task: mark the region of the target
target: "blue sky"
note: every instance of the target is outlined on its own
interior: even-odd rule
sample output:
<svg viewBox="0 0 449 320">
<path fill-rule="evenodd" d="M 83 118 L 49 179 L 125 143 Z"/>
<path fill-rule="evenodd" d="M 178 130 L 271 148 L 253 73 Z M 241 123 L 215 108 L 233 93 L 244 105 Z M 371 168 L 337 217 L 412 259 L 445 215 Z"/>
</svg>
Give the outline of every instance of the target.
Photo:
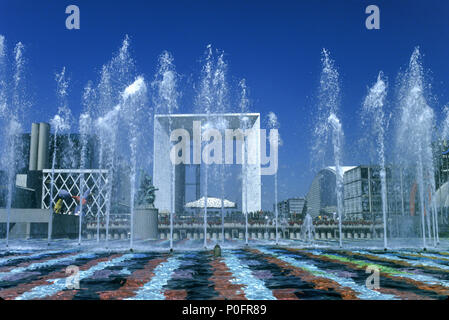
<svg viewBox="0 0 449 320">
<path fill-rule="evenodd" d="M 79 115 L 82 90 L 88 80 L 97 80 L 99 70 L 117 50 L 126 33 L 131 37 L 132 53 L 137 63 L 138 71 L 148 79 L 152 78 L 156 70 L 157 57 L 165 49 L 173 54 L 178 72 L 188 79 L 198 80 L 201 58 L 207 44 L 224 51 L 229 65 L 229 79 L 232 85 L 245 77 L 250 90 L 251 109 L 266 116 L 270 110 L 277 113 L 281 127 L 280 131 L 284 144 L 280 151 L 279 199 L 305 195 L 313 178 L 310 160 L 310 148 L 321 65 L 320 54 L 323 47 L 329 49 L 341 76 L 342 103 L 340 108 L 345 136 L 344 164 L 358 164 L 367 160 L 357 142 L 361 134 L 358 111 L 368 86 L 373 84 L 380 69 L 389 78 L 389 112 L 395 109 L 394 86 L 398 72 L 405 68 L 415 46 L 419 45 L 424 56 L 424 66 L 432 83 L 432 106 L 439 115 L 443 106 L 449 102 L 449 2 L 444 0 L 420 1 L 369 1 L 353 0 L 323 1 L 313 0 L 291 1 L 217 0 L 164 1 L 34 0 L 1 0 L 0 5 L 0 33 L 5 36 L 10 48 L 19 40 L 26 46 L 28 87 L 33 105 L 32 118 L 36 121 L 48 121 L 57 111 L 54 75 L 65 66 L 71 78 L 69 104 L 75 116 Z M 81 13 L 81 30 L 67 30 L 65 26 L 65 7 L 71 4 L 79 5 Z M 378 5 L 381 13 L 380 30 L 366 30 L 365 25 L 365 8 L 371 4 Z M 264 177 L 263 208 L 271 208 L 272 203 L 270 189 L 273 177 Z M 191 106 L 185 105 L 182 110 L 189 110 Z M 185 86 L 192 84 L 186 80 Z"/>
</svg>

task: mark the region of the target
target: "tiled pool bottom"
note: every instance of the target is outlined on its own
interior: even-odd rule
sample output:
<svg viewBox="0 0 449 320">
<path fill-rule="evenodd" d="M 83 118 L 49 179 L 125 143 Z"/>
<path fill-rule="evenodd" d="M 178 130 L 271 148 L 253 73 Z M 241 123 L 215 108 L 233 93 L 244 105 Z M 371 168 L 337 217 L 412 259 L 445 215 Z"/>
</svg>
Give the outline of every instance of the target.
<svg viewBox="0 0 449 320">
<path fill-rule="evenodd" d="M 176 251 L 170 254 L 167 250 L 147 251 L 103 250 L 74 246 L 43 249 L 31 249 L 0 250 L 0 298 L 5 299 L 46 299 L 66 300 L 79 299 L 119 299 L 168 300 L 172 299 L 203 300 L 227 299 L 272 300 L 337 300 L 346 299 L 387 300 L 446 299 L 449 295 L 449 251 L 392 250 L 387 252 L 379 250 L 354 250 L 319 248 L 290 248 L 286 246 L 254 246 L 224 249 L 220 258 L 214 258 L 212 251 Z M 379 288 L 374 288 L 366 285 L 367 278 L 374 274 L 366 269 L 379 269 Z M 71 282 L 66 279 L 70 274 L 66 272 L 68 266 L 78 271 Z M 66 288 L 68 283 L 79 283 L 79 289 Z"/>
</svg>

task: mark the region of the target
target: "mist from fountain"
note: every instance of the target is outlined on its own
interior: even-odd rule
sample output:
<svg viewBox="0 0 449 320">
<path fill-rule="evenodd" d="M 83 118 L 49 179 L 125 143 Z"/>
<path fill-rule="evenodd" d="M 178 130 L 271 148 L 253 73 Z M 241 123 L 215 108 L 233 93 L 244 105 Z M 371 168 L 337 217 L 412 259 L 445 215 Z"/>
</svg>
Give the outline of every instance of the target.
<svg viewBox="0 0 449 320">
<path fill-rule="evenodd" d="M 74 168 L 78 167 L 75 154 L 75 145 L 73 140 L 71 136 L 71 130 L 74 126 L 74 118 L 72 114 L 71 110 L 68 105 L 68 99 L 69 81 L 70 81 L 66 75 L 66 69 L 64 66 L 60 73 L 55 74 L 55 79 L 57 83 L 57 88 L 56 95 L 57 93 L 58 113 L 59 117 L 64 120 L 64 127 L 60 127 L 59 135 L 67 135 L 67 139 L 64 141 L 59 141 L 60 145 L 58 147 L 60 154 L 61 161 L 59 164 L 60 167 L 65 168 Z"/>
<path fill-rule="evenodd" d="M 242 146 L 242 183 L 242 212 L 245 217 L 245 241 L 248 246 L 248 196 L 247 188 L 248 184 L 247 177 L 247 172 L 248 168 L 247 164 L 248 160 L 247 149 L 247 143 L 243 137 Z M 240 126 L 245 132 L 248 128 L 248 124 L 249 118 L 244 114 L 248 113 L 249 107 L 249 102 L 246 84 L 246 80 L 242 79 L 239 83 L 241 93 L 240 100 Z"/>
<path fill-rule="evenodd" d="M 57 83 L 57 88 L 56 92 L 59 105 L 57 114 L 50 120 L 50 124 L 54 129 L 53 152 L 51 169 L 50 188 L 50 199 L 49 203 L 50 207 L 50 211 L 48 227 L 48 239 L 47 243 L 49 246 L 52 239 L 52 233 L 54 209 L 52 202 L 54 197 L 55 168 L 57 159 L 58 147 L 58 136 L 64 133 L 68 135 L 70 134 L 72 115 L 67 103 L 67 96 L 69 83 L 65 76 L 65 66 L 61 72 L 56 74 L 55 79 Z M 73 153 L 73 147 L 70 142 L 68 149 L 64 146 L 60 151 L 62 154 L 62 160 L 61 165 L 71 165 L 74 158 Z M 68 153 L 72 156 L 67 157 Z"/>
<path fill-rule="evenodd" d="M 206 115 L 206 123 L 202 125 L 202 134 L 211 127 L 210 118 L 214 101 L 213 90 L 213 77 L 214 73 L 213 66 L 213 61 L 212 46 L 209 44 L 206 49 L 205 56 L 205 63 L 202 69 L 202 76 L 200 82 L 200 87 L 198 95 L 196 98 L 196 104 L 200 111 Z M 210 154 L 205 153 L 203 156 L 204 173 L 204 215 L 203 219 L 204 237 L 204 248 L 207 248 L 207 235 L 208 193 L 208 165 Z"/>
<path fill-rule="evenodd" d="M 333 112 L 329 116 L 328 120 L 332 128 L 332 142 L 334 150 L 335 171 L 336 177 L 336 186 L 337 204 L 337 208 L 339 220 L 339 242 L 341 248 L 342 246 L 342 224 L 344 208 L 343 195 L 343 171 L 341 165 L 341 156 L 343 133 L 342 126 L 340 121 L 337 116 Z"/>
<path fill-rule="evenodd" d="M 277 170 L 274 175 L 274 197 L 275 209 L 274 207 L 275 213 L 275 228 L 276 236 L 275 241 L 276 245 L 278 244 L 279 240 L 279 223 L 278 202 L 278 175 Z M 277 129 L 279 128 L 279 124 L 278 119 L 275 113 L 273 112 L 269 112 L 268 117 L 268 124 L 270 129 Z M 270 142 L 273 138 L 272 136 L 273 132 L 273 131 L 270 130 Z"/>
<path fill-rule="evenodd" d="M 449 105 L 446 105 L 443 109 L 444 118 L 441 124 L 441 133 L 439 139 L 439 144 L 440 148 L 446 148 L 440 150 L 447 150 L 447 141 L 449 141 Z M 440 220 L 439 222 L 437 218 L 437 226 L 440 221 L 442 224 L 449 225 L 449 211 L 446 205 L 446 199 L 440 196 L 440 207 L 439 205 L 440 213 Z M 440 179 L 439 187 L 441 188 L 443 185 Z"/>
<path fill-rule="evenodd" d="M 387 186 L 386 177 L 385 154 L 385 130 L 387 126 L 384 109 L 385 100 L 387 93 L 387 86 L 381 71 L 378 75 L 377 82 L 370 88 L 368 93 L 364 100 L 362 107 L 362 123 L 368 126 L 368 132 L 372 134 L 376 137 L 378 161 L 380 166 L 381 190 L 383 225 L 384 248 L 387 248 L 388 244 L 387 239 Z"/>
<path fill-rule="evenodd" d="M 180 95 L 177 89 L 178 76 L 175 69 L 173 56 L 168 51 L 164 51 L 159 57 L 158 71 L 152 84 L 156 91 L 154 98 L 155 109 L 155 113 L 160 114 L 164 113 L 169 115 L 169 132 L 171 133 L 173 129 L 173 121 L 171 117 L 178 109 L 178 100 Z M 175 171 L 176 167 L 174 163 L 172 163 L 171 174 L 171 197 L 170 201 L 171 205 L 170 216 L 170 249 L 173 249 L 173 222 L 175 211 Z"/>
<path fill-rule="evenodd" d="M 130 180 L 130 212 L 131 216 L 130 227 L 130 248 L 133 249 L 134 231 L 134 206 L 136 189 L 137 159 L 141 137 L 138 122 L 141 112 L 147 105 L 147 87 L 143 77 L 139 76 L 133 83 L 126 88 L 122 96 L 124 109 L 123 112 L 124 117 L 128 125 L 128 132 L 129 146 L 131 151 L 130 154 L 131 169 Z"/>
<path fill-rule="evenodd" d="M 99 117 L 96 121 L 95 125 L 100 141 L 100 143 L 103 147 L 103 151 L 106 155 L 104 162 L 105 162 L 104 166 L 108 172 L 108 176 L 106 182 L 106 195 L 105 199 L 106 205 L 106 246 L 108 245 L 109 237 L 109 224 L 110 218 L 113 177 L 115 160 L 115 154 L 117 143 L 117 130 L 119 118 L 119 114 L 121 110 L 121 106 L 117 105 L 114 109 L 110 110 L 104 117 Z"/>
<path fill-rule="evenodd" d="M 97 135 L 99 147 L 98 164 L 100 170 L 105 168 L 106 138 L 102 132 L 100 123 L 97 121 L 107 112 L 107 108 L 113 104 L 111 77 L 108 67 L 105 64 L 102 68 L 101 77 L 97 90 L 98 94 L 98 102 L 95 109 L 93 111 L 94 116 L 97 120 L 95 120 L 94 125 L 94 131 Z M 96 234 L 97 244 L 100 240 L 100 219 L 101 215 L 100 210 L 97 214 L 96 224 L 97 230 Z M 102 194 L 106 186 L 102 183 L 98 194 Z M 106 197 L 103 199 L 106 204 L 107 202 Z M 108 181 L 110 180 L 109 173 L 108 174 Z M 99 175 L 99 181 L 102 175 Z"/>
<path fill-rule="evenodd" d="M 314 133 L 315 142 L 312 148 L 312 156 L 317 162 L 326 163 L 326 156 L 330 143 L 333 148 L 333 161 L 335 166 L 336 182 L 337 212 L 339 220 L 339 243 L 342 247 L 342 232 L 343 206 L 343 171 L 341 167 L 341 163 L 343 136 L 343 132 L 340 120 L 337 116 L 340 102 L 339 74 L 334 65 L 334 61 L 330 57 L 329 51 L 323 48 L 322 55 L 322 70 L 320 80 L 320 84 L 318 110 L 317 118 Z"/>
<path fill-rule="evenodd" d="M 227 112 L 229 108 L 228 97 L 228 87 L 226 78 L 227 72 L 227 65 L 224 59 L 224 53 L 222 52 L 218 58 L 213 80 L 213 85 L 215 93 L 216 98 L 215 107 L 217 113 L 223 114 Z M 224 158 L 224 154 L 222 154 L 222 162 L 219 168 L 219 172 L 218 174 L 220 182 L 221 214 L 221 228 L 222 244 L 225 240 L 224 231 L 224 218 L 225 182 L 226 173 L 225 172 Z M 214 120 L 216 121 L 216 129 L 223 133 L 227 127 L 227 121 L 222 118 Z"/>
<path fill-rule="evenodd" d="M 6 163 L 5 169 L 9 172 L 11 165 L 9 164 L 14 162 L 11 156 L 11 151 L 12 149 L 7 146 L 8 141 L 11 141 L 7 136 L 9 132 L 11 132 L 9 128 L 5 129 L 6 125 L 3 123 L 8 121 L 9 116 L 9 112 L 7 102 L 7 88 L 6 65 L 6 43 L 4 35 L 0 35 L 0 117 L 3 130 L 5 130 L 0 137 L 0 145 L 4 147 L 6 146 L 8 147 L 4 148 L 7 152 L 1 155 L 2 164 Z M 9 235 L 10 213 L 10 205 L 8 205 L 10 195 L 10 189 L 11 182 L 8 175 L 7 180 L 8 187 L 7 210 L 7 219 L 6 242 L 6 248 L 9 244 Z M 6 153 L 8 157 L 4 157 Z"/>
<path fill-rule="evenodd" d="M 25 68 L 24 47 L 22 43 L 18 42 L 14 48 L 14 65 L 13 72 L 12 87 L 8 90 L 6 42 L 4 37 L 0 35 L 0 113 L 6 123 L 3 127 L 5 131 L 4 133 L 2 161 L 4 163 L 7 174 L 7 185 L 6 208 L 7 213 L 6 232 L 6 246 L 9 247 L 9 234 L 11 215 L 12 200 L 15 182 L 15 178 L 17 170 L 23 163 L 20 151 L 23 147 L 23 142 L 21 136 L 24 121 L 30 105 L 26 100 L 25 93 Z M 8 91 L 13 94 L 9 97 Z"/>
<path fill-rule="evenodd" d="M 79 118 L 80 144 L 81 142 L 80 155 L 80 170 L 86 169 L 87 154 L 89 137 L 92 133 L 92 117 L 93 109 L 95 101 L 95 90 L 91 81 L 90 80 L 84 89 L 82 100 L 83 107 L 83 111 Z M 84 197 L 84 188 L 85 186 L 84 173 L 81 173 L 80 182 L 80 195 L 79 236 L 78 243 L 80 246 L 82 239 L 82 230 L 84 214 L 83 215 Z"/>
<path fill-rule="evenodd" d="M 407 69 L 400 79 L 399 101 L 400 117 L 398 118 L 397 147 L 397 153 L 401 160 L 409 169 L 416 168 L 416 177 L 419 190 L 419 200 L 421 212 L 421 232 L 424 248 L 427 248 L 426 233 L 426 223 L 427 225 L 427 238 L 432 239 L 432 224 L 429 216 L 436 216 L 435 203 L 435 191 L 434 172 L 432 148 L 432 130 L 434 126 L 434 112 L 427 102 L 425 95 L 426 86 L 419 48 L 417 46 L 412 55 Z M 436 227 L 433 223 L 434 236 L 433 237 L 434 245 L 437 245 Z M 424 195 L 430 192 L 430 202 Z M 431 208 L 426 212 L 426 208 Z"/>
<path fill-rule="evenodd" d="M 100 183 L 104 176 L 101 173 L 98 178 L 100 186 L 98 191 L 100 195 L 106 193 L 105 198 L 100 196 L 98 205 L 106 208 L 106 212 L 102 215 L 105 219 L 106 231 L 106 242 L 108 245 L 109 237 L 109 223 L 112 203 L 114 182 L 116 182 L 117 166 L 122 165 L 118 160 L 121 148 L 123 152 L 131 153 L 127 135 L 117 135 L 118 131 L 122 129 L 120 125 L 123 96 L 126 88 L 136 80 L 134 61 L 129 53 L 130 41 L 129 37 L 126 35 L 117 53 L 113 56 L 111 60 L 102 67 L 100 74 L 100 79 L 97 87 L 90 81 L 85 88 L 85 94 L 84 98 L 88 111 L 85 111 L 89 116 L 92 122 L 91 134 L 95 137 L 98 143 L 98 168 L 107 170 L 107 176 L 105 184 Z M 100 240 L 100 219 L 102 214 L 99 210 L 96 217 L 96 237 L 98 244 Z M 105 201 L 102 205 L 99 201 Z"/>
<path fill-rule="evenodd" d="M 4 115 L 3 114 L 3 112 L 6 111 L 6 57 L 6 41 L 4 36 L 0 34 L 0 114 Z"/>
<path fill-rule="evenodd" d="M 3 119 L 6 123 L 4 127 L 4 135 L 2 161 L 4 163 L 7 174 L 7 187 L 6 208 L 7 212 L 6 235 L 6 247 L 9 247 L 9 235 L 11 212 L 12 200 L 14 189 L 16 171 L 20 165 L 22 160 L 19 153 L 22 146 L 21 134 L 23 129 L 22 124 L 29 105 L 25 100 L 24 75 L 25 70 L 24 47 L 22 43 L 18 42 L 14 49 L 14 71 L 12 85 L 12 97 L 8 98 L 8 83 L 6 75 L 6 42 L 4 37 L 0 35 L 0 108 Z"/>
<path fill-rule="evenodd" d="M 90 130 L 92 123 L 89 113 L 85 112 L 80 115 L 79 123 L 80 137 L 81 142 L 80 163 L 80 169 L 82 170 L 86 168 L 86 158 L 88 138 L 90 133 Z M 82 227 L 83 219 L 84 191 L 85 183 L 84 178 L 84 174 L 85 173 L 81 172 L 80 183 L 80 200 L 79 223 L 79 236 L 78 243 L 80 246 L 82 239 Z"/>
<path fill-rule="evenodd" d="M 303 223 L 301 227 L 301 237 L 307 242 L 313 242 L 314 238 L 315 230 L 315 228 L 313 224 L 313 220 L 310 214 L 307 213 L 304 219 Z"/>
</svg>

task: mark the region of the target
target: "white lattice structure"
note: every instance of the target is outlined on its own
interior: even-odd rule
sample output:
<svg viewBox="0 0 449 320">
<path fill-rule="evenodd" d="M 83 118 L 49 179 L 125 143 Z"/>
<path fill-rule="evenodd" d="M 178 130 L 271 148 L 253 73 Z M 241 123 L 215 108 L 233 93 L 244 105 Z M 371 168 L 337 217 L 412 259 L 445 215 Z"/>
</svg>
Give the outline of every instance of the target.
<svg viewBox="0 0 449 320">
<path fill-rule="evenodd" d="M 106 202 L 105 202 L 107 190 L 106 186 L 108 175 L 108 170 L 92 169 L 86 169 L 82 170 L 78 169 L 54 169 L 54 183 L 53 196 L 51 200 L 51 206 L 54 207 L 60 190 L 66 190 L 73 196 L 80 196 L 81 184 L 81 177 L 84 176 L 84 183 L 83 192 L 89 189 L 91 198 L 88 203 L 83 206 L 83 211 L 86 216 L 96 217 L 98 213 L 103 217 L 106 213 Z M 50 169 L 43 169 L 42 192 L 42 200 L 41 209 L 50 209 L 50 194 L 52 170 Z M 75 199 L 71 198 L 71 200 L 63 200 L 67 212 L 73 213 L 77 205 Z"/>
</svg>

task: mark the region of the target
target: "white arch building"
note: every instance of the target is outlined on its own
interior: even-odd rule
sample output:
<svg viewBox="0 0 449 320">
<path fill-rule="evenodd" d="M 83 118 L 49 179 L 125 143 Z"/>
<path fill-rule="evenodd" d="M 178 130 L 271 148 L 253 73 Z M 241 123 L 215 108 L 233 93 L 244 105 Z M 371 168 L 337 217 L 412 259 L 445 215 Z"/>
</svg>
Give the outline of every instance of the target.
<svg viewBox="0 0 449 320">
<path fill-rule="evenodd" d="M 209 128 L 216 129 L 222 133 L 226 132 L 222 140 L 223 159 L 227 159 L 226 164 L 232 159 L 235 164 L 242 164 L 242 158 L 237 155 L 242 154 L 242 140 L 231 134 L 242 128 L 243 118 L 247 126 L 245 142 L 248 158 L 247 172 L 242 168 L 242 176 L 247 182 L 247 187 L 242 189 L 242 212 L 253 212 L 261 210 L 261 170 L 260 161 L 261 157 L 260 136 L 260 113 L 237 113 L 235 114 L 189 114 L 155 115 L 154 120 L 154 138 L 153 183 L 157 189 L 156 193 L 155 206 L 161 211 L 170 212 L 172 207 L 171 200 L 174 191 L 175 213 L 182 209 L 185 204 L 185 175 L 182 168 L 182 164 L 176 166 L 175 175 L 175 187 L 173 192 L 171 185 L 172 169 L 170 154 L 173 144 L 170 140 L 170 136 L 174 129 L 182 131 L 188 143 L 188 152 L 184 164 L 204 165 L 202 153 L 205 142 L 200 140 L 204 132 L 204 124 L 210 123 Z M 229 152 L 236 153 L 231 156 Z"/>
</svg>

